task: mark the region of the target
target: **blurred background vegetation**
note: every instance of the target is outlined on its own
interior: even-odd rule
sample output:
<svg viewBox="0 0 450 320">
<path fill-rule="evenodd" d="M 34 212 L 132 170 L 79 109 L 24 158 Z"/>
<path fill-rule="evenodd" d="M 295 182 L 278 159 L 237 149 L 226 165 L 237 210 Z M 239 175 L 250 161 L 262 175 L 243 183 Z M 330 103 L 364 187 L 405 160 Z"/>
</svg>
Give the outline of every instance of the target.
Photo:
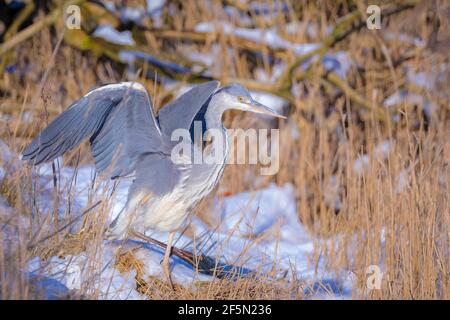
<svg viewBox="0 0 450 320">
<path fill-rule="evenodd" d="M 220 197 L 246 190 L 258 190 L 273 182 L 279 185 L 293 183 L 300 221 L 313 233 L 325 239 L 334 235 L 341 235 L 331 243 L 317 243 L 315 258 L 326 258 L 328 268 L 337 272 L 350 269 L 356 276 L 358 293 L 365 292 L 364 267 L 383 260 L 389 273 L 381 291 L 366 293 L 368 298 L 450 298 L 449 224 L 450 212 L 450 64 L 450 2 L 442 0 L 368 1 L 361 0 L 313 1 L 178 0 L 92 1 L 10 1 L 0 0 L 0 137 L 17 153 L 52 118 L 93 87 L 125 80 L 135 80 L 144 84 L 151 95 L 156 109 L 161 108 L 189 85 L 213 79 L 226 83 L 238 82 L 246 86 L 264 103 L 289 115 L 287 121 L 269 120 L 232 111 L 224 116 L 227 127 L 280 128 L 280 170 L 275 176 L 259 177 L 257 166 L 229 166 L 217 192 Z M 30 212 L 20 195 L 25 192 L 23 172 L 3 178 L 0 184 L 2 192 L 11 204 L 24 212 Z M 381 29 L 367 29 L 367 7 L 372 4 L 381 7 Z M 70 4 L 80 7 L 81 21 L 80 28 L 68 28 L 66 10 Z M 208 211 L 212 201 L 205 201 L 197 211 L 202 220 L 213 226 Z M 81 164 L 91 160 L 85 145 L 81 151 Z M 65 158 L 68 164 L 75 162 L 77 152 Z M 264 297 L 287 297 L 278 292 Z M 255 297 L 244 290 L 241 297 Z"/>
</svg>

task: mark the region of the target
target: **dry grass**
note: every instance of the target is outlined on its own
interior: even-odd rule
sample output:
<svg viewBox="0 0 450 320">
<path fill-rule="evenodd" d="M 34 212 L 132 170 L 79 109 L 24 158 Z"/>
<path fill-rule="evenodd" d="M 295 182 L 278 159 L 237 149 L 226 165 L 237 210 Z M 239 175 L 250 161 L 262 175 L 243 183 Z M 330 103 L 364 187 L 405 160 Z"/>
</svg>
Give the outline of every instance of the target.
<svg viewBox="0 0 450 320">
<path fill-rule="evenodd" d="M 302 222 L 314 234 L 323 239 L 315 244 L 315 261 L 325 261 L 327 268 L 338 276 L 351 270 L 356 278 L 352 294 L 354 298 L 385 299 L 450 299 L 450 172 L 449 61 L 448 52 L 434 42 L 427 41 L 433 36 L 431 17 L 436 9 L 424 3 L 417 8 L 392 17 L 379 33 L 363 29 L 336 46 L 332 51 L 343 50 L 361 67 L 351 69 L 347 80 L 356 91 L 374 105 L 379 104 L 400 88 L 421 93 L 440 107 L 431 117 L 425 116 L 421 106 L 404 103 L 396 106 L 397 122 L 380 122 L 369 112 L 358 112 L 358 106 L 345 94 L 339 94 L 317 75 L 299 83 L 299 93 L 291 107 L 288 121 L 279 123 L 281 147 L 280 171 L 277 175 L 261 181 L 244 179 L 247 171 L 258 172 L 255 166 L 228 166 L 218 192 L 233 193 L 261 188 L 273 181 L 281 185 L 289 181 L 295 186 L 299 216 Z M 0 107 L 1 137 L 13 151 L 19 152 L 47 122 L 46 109 L 50 119 L 91 88 L 99 84 L 126 80 L 126 71 L 111 61 L 78 51 L 63 43 L 52 60 L 59 35 L 55 30 L 45 29 L 15 49 L 14 62 L 26 73 L 5 73 L 0 75 L 1 85 Z M 14 212 L 0 212 L 1 236 L 4 241 L 0 241 L 0 298 L 5 299 L 25 299 L 37 297 L 28 278 L 20 271 L 31 257 L 38 255 L 43 258 L 86 251 L 94 262 L 98 253 L 96 247 L 101 241 L 101 222 L 106 219 L 107 205 L 102 205 L 87 217 L 85 232 L 73 235 L 66 229 L 39 245 L 28 246 L 67 223 L 51 217 L 31 227 L 34 194 L 32 188 L 30 167 L 18 171 L 11 167 L 5 167 L 7 175 L 0 182 L 0 193 L 12 208 Z M 153 299 L 302 299 L 306 284 L 300 281 L 272 280 L 258 277 L 241 279 L 237 281 L 220 280 L 204 283 L 193 283 L 191 288 L 179 286 L 174 293 L 159 278 L 144 278 L 142 271 L 142 263 L 129 251 L 117 255 L 116 268 L 121 272 L 136 271 L 136 286 L 141 293 Z M 317 41 L 325 36 L 327 26 L 332 25 L 355 5 L 363 6 L 363 1 L 303 2 L 291 1 L 289 14 L 275 16 L 269 22 L 252 15 L 255 25 L 264 28 L 279 26 L 282 31 L 288 20 L 295 18 L 315 26 L 318 38 L 313 38 L 305 31 L 283 36 L 298 43 Z M 219 78 L 254 78 L 255 67 L 260 67 L 270 73 L 272 68 L 267 59 L 254 59 L 243 50 L 235 50 L 231 57 L 224 48 L 239 46 L 219 36 L 218 40 L 203 45 L 179 44 L 173 50 L 178 53 L 193 47 L 208 53 L 213 45 L 221 46 L 216 59 L 221 62 L 213 73 Z M 199 21 L 228 19 L 217 1 L 218 9 L 212 11 L 200 2 L 186 1 L 179 6 L 170 23 L 175 30 L 191 30 Z M 438 65 L 447 64 L 447 71 L 435 87 L 425 90 L 406 86 L 405 66 L 417 72 L 436 72 Z M 382 265 L 384 274 L 381 290 L 368 291 L 366 287 L 366 268 L 370 265 Z M 398 31 L 422 38 L 428 45 L 417 47 L 401 41 L 388 40 L 384 35 Z M 255 124 L 251 116 L 233 112 L 224 117 L 228 126 L 249 127 Z M 154 98 L 158 109 L 169 93 L 149 79 L 140 78 Z M 86 144 L 65 158 L 67 164 L 85 164 L 91 161 Z M 343 203 L 339 211 L 334 209 L 327 200 L 329 179 L 335 179 L 338 187 L 334 190 Z M 389 139 L 393 146 L 386 157 L 376 156 L 375 148 Z M 363 153 L 370 157 L 365 169 L 357 174 L 353 167 L 355 162 Z M 448 17 L 443 17 L 438 38 L 445 41 L 449 29 Z M 163 46 L 162 41 L 147 33 L 148 46 L 154 51 Z M 207 223 L 209 202 L 205 201 L 198 209 L 200 217 Z M 281 52 L 278 58 L 290 62 L 293 54 Z M 54 193 L 55 204 L 62 198 L 60 189 Z M 291 133 L 294 129 L 300 131 L 300 139 L 294 139 Z M 48 77 L 44 84 L 41 77 L 48 70 Z M 32 118 L 31 122 L 24 121 L 24 114 Z M 396 65 L 407 54 L 408 60 Z M 96 298 L 95 294 L 85 294 L 89 298 Z M 436 1 L 438 5 L 444 6 L 444 1 Z M 44 224 L 47 232 L 40 232 Z"/>
<path fill-rule="evenodd" d="M 188 287 L 176 284 L 173 291 L 166 281 L 162 281 L 160 278 L 152 276 L 145 276 L 144 265 L 146 263 L 136 258 L 132 251 L 127 251 L 118 255 L 116 263 L 116 267 L 121 273 L 135 271 L 136 273 L 135 279 L 137 291 L 151 299 L 218 299 L 222 300 L 239 299 L 291 299 L 295 297 L 300 297 L 303 291 L 297 288 L 300 293 L 295 294 L 295 289 L 286 282 L 280 281 L 269 281 L 265 279 L 261 280 L 254 277 L 242 278 L 235 281 L 220 279 L 216 279 L 212 281 L 195 281 Z"/>
</svg>

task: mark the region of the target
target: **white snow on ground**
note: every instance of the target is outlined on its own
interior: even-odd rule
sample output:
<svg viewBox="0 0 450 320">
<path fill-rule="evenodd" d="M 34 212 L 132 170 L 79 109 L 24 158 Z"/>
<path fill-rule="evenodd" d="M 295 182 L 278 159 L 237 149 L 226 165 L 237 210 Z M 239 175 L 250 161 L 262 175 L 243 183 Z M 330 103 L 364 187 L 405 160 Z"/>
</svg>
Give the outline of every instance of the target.
<svg viewBox="0 0 450 320">
<path fill-rule="evenodd" d="M 29 263 L 28 270 L 34 274 L 44 275 L 59 282 L 71 290 L 83 290 L 85 293 L 94 295 L 99 292 L 99 299 L 132 299 L 134 300 L 143 298 L 139 294 L 135 289 L 135 271 L 121 274 L 114 266 L 116 248 L 110 244 L 105 243 L 101 249 L 101 256 L 93 262 L 86 253 L 82 253 L 75 256 L 67 256 L 63 258 L 53 257 L 48 261 L 43 261 L 37 257 L 33 259 Z"/>
<path fill-rule="evenodd" d="M 439 106 L 428 98 L 426 93 L 417 93 L 406 90 L 398 90 L 388 97 L 383 103 L 384 107 L 391 108 L 395 106 L 403 104 L 416 105 L 422 107 L 426 116 L 431 117 L 439 108 Z M 436 65 L 431 71 L 416 72 L 410 68 L 406 68 L 406 79 L 408 83 L 422 89 L 426 92 L 431 89 L 436 87 L 437 85 L 446 81 L 446 75 L 448 68 L 445 64 Z"/>
<path fill-rule="evenodd" d="M 104 0 L 100 2 L 102 2 L 105 7 L 109 11 L 118 15 L 123 23 L 127 23 L 131 22 L 138 25 L 142 25 L 142 21 L 148 16 L 152 18 L 155 26 L 159 27 L 161 24 L 161 16 L 162 10 L 165 4 L 165 0 L 146 0 L 146 8 L 142 7 L 144 6 L 139 7 L 121 6 L 116 6 L 114 2 Z"/>
<path fill-rule="evenodd" d="M 209 51 L 205 52 L 200 52 L 194 51 L 190 49 L 183 49 L 183 56 L 194 62 L 200 63 L 208 67 L 208 72 L 214 71 L 214 68 L 217 67 L 217 57 L 221 55 L 222 50 L 222 46 L 217 44 L 213 44 L 209 49 Z M 230 49 L 227 50 L 231 53 L 233 51 Z"/>
<path fill-rule="evenodd" d="M 135 42 L 132 37 L 131 32 L 132 31 L 121 31 L 123 32 L 118 31 L 113 27 L 110 25 L 99 25 L 95 30 L 93 34 L 93 36 L 97 37 L 102 38 L 109 42 L 121 45 L 125 45 L 134 46 Z"/>
<path fill-rule="evenodd" d="M 317 26 L 310 22 L 296 21 L 292 21 L 285 25 L 285 30 L 291 35 L 298 35 L 300 31 L 301 32 L 305 32 L 308 37 L 313 38 L 318 38 L 319 34 L 318 33 Z"/>
<path fill-rule="evenodd" d="M 226 21 L 221 21 L 219 22 L 204 22 L 197 24 L 194 30 L 198 32 L 210 33 L 211 32 L 219 32 L 230 35 L 233 34 L 238 37 L 266 45 L 273 49 L 285 49 L 294 51 L 298 56 L 309 52 L 319 47 L 319 44 L 295 44 L 281 37 L 276 28 L 260 29 L 241 28 L 233 26 L 232 24 Z"/>
<path fill-rule="evenodd" d="M 216 198 L 213 214 L 217 221 L 216 231 L 210 234 L 210 241 L 218 243 L 215 254 L 223 256 L 227 262 L 243 266 L 250 269 L 259 269 L 263 272 L 269 272 L 275 264 L 280 271 L 291 271 L 292 265 L 298 278 L 311 278 L 315 274 L 308 261 L 310 255 L 313 251 L 313 240 L 307 231 L 301 224 L 298 218 L 294 196 L 294 187 L 290 184 L 280 187 L 273 184 L 267 188 L 254 192 L 245 192 L 221 199 Z M 205 227 L 198 219 L 194 219 L 194 224 L 198 231 L 205 231 Z M 248 250 L 247 254 L 242 255 L 243 250 Z"/>
<path fill-rule="evenodd" d="M 372 158 L 367 154 L 360 155 L 353 163 L 353 171 L 358 174 L 360 174 L 369 167 L 370 161 L 379 161 L 384 160 L 388 158 L 389 154 L 393 147 L 394 141 L 386 140 L 375 146 L 373 151 Z"/>
<path fill-rule="evenodd" d="M 282 239 L 289 240 L 295 239 L 300 235 L 304 236 L 306 233 L 299 223 L 296 210 L 295 202 L 292 201 L 294 189 L 292 185 L 288 184 L 280 188 L 273 184 L 269 187 L 257 192 L 244 192 L 231 197 L 227 197 L 223 199 L 221 205 L 219 202 L 215 208 L 215 213 L 220 219 L 220 225 L 218 230 L 225 233 L 229 232 L 233 235 L 242 237 L 248 235 L 260 235 L 272 228 L 278 224 L 281 233 L 280 235 Z"/>
<path fill-rule="evenodd" d="M 5 173 L 5 167 L 10 164 L 12 159 L 12 155 L 10 150 L 8 146 L 1 140 L 0 141 L 0 180 L 1 180 L 5 177 L 6 171 Z"/>
<path fill-rule="evenodd" d="M 387 98 L 384 102 L 384 107 L 392 107 L 403 104 L 415 105 L 423 107 L 425 114 L 430 117 L 439 107 L 434 103 L 429 100 L 424 96 L 420 94 L 414 93 L 409 92 L 404 90 L 399 90 Z"/>
<path fill-rule="evenodd" d="M 121 7 L 119 11 L 120 18 L 123 23 L 133 22 L 137 24 L 138 25 L 140 25 L 146 14 L 146 11 L 141 7 L 142 8 L 136 7 L 137 8 L 131 7 Z"/>
<path fill-rule="evenodd" d="M 389 40 L 397 42 L 402 42 L 413 45 L 419 47 L 425 47 L 427 42 L 417 37 L 413 37 L 409 35 L 401 33 L 402 34 L 392 33 L 383 33 L 383 37 L 387 40 Z"/>
<path fill-rule="evenodd" d="M 164 0 L 148 0 L 146 1 L 147 5 L 147 11 L 150 15 L 162 9 L 165 4 L 166 1 Z"/>
<path fill-rule="evenodd" d="M 279 77 L 283 72 L 286 66 L 285 63 L 277 63 L 279 64 L 275 64 L 272 68 L 272 71 L 270 75 L 267 73 L 265 69 L 261 68 L 256 68 L 254 72 L 255 74 L 255 79 L 262 82 L 270 83 L 274 83 Z"/>
</svg>

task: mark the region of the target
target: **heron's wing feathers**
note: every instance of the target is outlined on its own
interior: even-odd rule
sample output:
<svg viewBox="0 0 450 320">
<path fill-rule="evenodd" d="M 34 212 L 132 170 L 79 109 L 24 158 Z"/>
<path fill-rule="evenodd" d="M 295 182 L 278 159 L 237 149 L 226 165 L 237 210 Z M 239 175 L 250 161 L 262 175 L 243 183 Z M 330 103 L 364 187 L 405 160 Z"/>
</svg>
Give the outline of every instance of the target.
<svg viewBox="0 0 450 320">
<path fill-rule="evenodd" d="M 141 157 L 136 166 L 136 178 L 130 189 L 129 196 L 132 196 L 141 193 L 154 195 L 160 197 L 168 194 L 176 189 L 175 187 L 181 182 L 183 170 L 187 170 L 187 167 L 181 166 L 174 163 L 168 155 L 160 154 L 148 154 Z"/>
<path fill-rule="evenodd" d="M 144 87 L 136 83 L 121 83 L 101 87 L 92 91 L 77 101 L 44 129 L 22 153 L 22 159 L 31 161 L 35 165 L 52 160 L 77 146 L 85 139 L 90 139 L 93 155 L 95 159 L 97 170 L 102 171 L 109 169 L 109 173 L 112 178 L 129 174 L 133 171 L 137 159 L 140 154 L 148 152 L 158 152 L 161 145 L 161 131 L 155 119 L 149 97 Z"/>
<path fill-rule="evenodd" d="M 204 104 L 219 86 L 219 81 L 211 81 L 206 83 L 196 86 L 160 110 L 158 117 L 162 132 L 166 136 L 170 137 L 173 131 L 177 129 L 184 129 L 189 130 L 193 120 Z"/>
</svg>

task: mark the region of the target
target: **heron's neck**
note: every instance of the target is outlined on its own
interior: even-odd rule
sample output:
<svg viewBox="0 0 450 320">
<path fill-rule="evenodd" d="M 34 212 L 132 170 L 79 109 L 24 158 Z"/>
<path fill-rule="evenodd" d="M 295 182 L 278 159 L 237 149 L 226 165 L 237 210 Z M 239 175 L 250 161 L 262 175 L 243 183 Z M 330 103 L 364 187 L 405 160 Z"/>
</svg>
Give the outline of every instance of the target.
<svg viewBox="0 0 450 320">
<path fill-rule="evenodd" d="M 211 146 L 207 153 L 214 154 L 220 158 L 219 164 L 221 165 L 226 162 L 229 150 L 228 147 L 228 136 L 227 131 L 223 125 L 222 120 L 222 116 L 225 110 L 228 109 L 227 104 L 223 101 L 219 98 L 221 97 L 213 96 L 209 104 L 204 116 L 206 128 L 207 132 L 211 133 L 212 132 L 207 130 L 212 130 L 216 129 L 215 133 L 216 135 L 213 134 L 215 141 Z M 221 134 L 222 138 L 217 141 L 218 138 L 217 133 L 217 129 Z M 221 140 L 224 143 L 221 145 L 217 145 Z"/>
<path fill-rule="evenodd" d="M 224 129 L 222 121 L 222 116 L 224 112 L 227 108 L 227 106 L 221 99 L 216 97 L 217 96 L 213 96 L 208 106 L 207 110 L 205 114 L 205 119 L 206 129 Z"/>
</svg>

